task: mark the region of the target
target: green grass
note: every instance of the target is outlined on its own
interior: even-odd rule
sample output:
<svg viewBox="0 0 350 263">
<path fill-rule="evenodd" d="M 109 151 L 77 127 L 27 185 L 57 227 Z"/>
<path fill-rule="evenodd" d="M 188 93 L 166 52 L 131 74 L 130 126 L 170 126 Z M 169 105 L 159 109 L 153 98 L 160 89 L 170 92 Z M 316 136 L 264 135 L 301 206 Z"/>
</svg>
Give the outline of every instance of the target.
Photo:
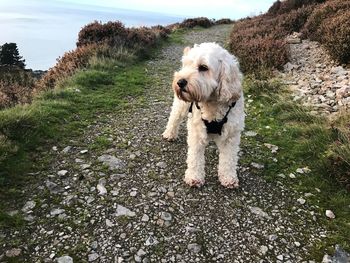
<svg viewBox="0 0 350 263">
<path fill-rule="evenodd" d="M 345 157 L 350 144 L 348 138 L 344 139 L 344 133 L 339 132 L 345 123 L 350 124 L 343 120 L 341 125 L 337 125 L 338 129 L 335 129 L 335 124 L 331 125 L 327 119 L 311 115 L 307 109 L 293 102 L 281 84 L 274 80 L 259 81 L 253 78 L 247 77 L 245 83 L 247 107 L 246 130 L 253 130 L 259 134 L 255 137 L 244 138 L 241 145 L 249 154 L 244 155 L 241 161 L 248 164 L 253 161 L 262 163 L 266 166 L 261 175 L 270 181 L 283 180 L 276 175 L 283 173 L 286 177 L 284 183 L 299 191 L 313 193 L 314 197 L 308 198 L 308 202 L 318 206 L 319 212 L 323 215 L 322 222 L 331 232 L 328 238 L 314 248 L 311 252 L 313 257 L 321 260 L 325 250 L 330 252 L 335 244 L 339 244 L 344 248 L 350 251 L 350 195 L 343 185 L 339 183 L 337 179 L 345 170 L 350 171 L 350 166 L 348 162 L 350 156 Z M 278 154 L 272 154 L 270 150 L 264 146 L 264 142 L 279 146 Z M 310 167 L 311 172 L 305 175 L 297 175 L 296 170 L 296 168 Z M 325 209 L 331 209 L 336 216 L 335 220 L 328 220 L 325 215 Z M 342 158 L 338 165 L 334 165 L 333 158 Z M 296 174 L 297 179 L 292 180 L 287 176 L 291 173 Z M 343 139 L 341 147 L 334 147 L 335 143 Z M 261 147 L 256 147 L 257 143 Z M 274 161 L 275 156 L 278 160 Z M 320 189 L 319 193 L 316 188 Z"/>
</svg>

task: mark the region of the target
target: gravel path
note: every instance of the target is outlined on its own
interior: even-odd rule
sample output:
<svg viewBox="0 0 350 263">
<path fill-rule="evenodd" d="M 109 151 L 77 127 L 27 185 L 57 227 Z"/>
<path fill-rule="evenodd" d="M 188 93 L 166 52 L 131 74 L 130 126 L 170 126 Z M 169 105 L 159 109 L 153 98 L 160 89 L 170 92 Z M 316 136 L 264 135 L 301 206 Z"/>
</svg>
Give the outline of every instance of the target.
<svg viewBox="0 0 350 263">
<path fill-rule="evenodd" d="M 0 233 L 8 242 L 0 247 L 0 262 L 4 261 L 17 254 L 22 262 L 72 262 L 71 257 L 76 262 L 302 262 L 311 247 L 326 234 L 318 224 L 318 218 L 322 216 L 316 212 L 317 208 L 308 205 L 307 197 L 292 191 L 280 182 L 269 183 L 257 175 L 264 169 L 261 165 L 253 163 L 247 167 L 241 166 L 239 171 L 240 187 L 237 191 L 222 188 L 216 177 L 217 154 L 214 144 L 210 144 L 206 152 L 207 168 L 207 183 L 202 189 L 192 189 L 183 184 L 183 176 L 186 166 L 186 131 L 182 128 L 178 141 L 171 143 L 162 140 L 161 135 L 166 124 L 172 100 L 170 85 L 173 72 L 180 66 L 179 60 L 185 45 L 205 41 L 223 42 L 230 30 L 230 26 L 219 26 L 204 30 L 191 32 L 186 35 L 184 44 L 173 44 L 164 48 L 156 58 L 148 63 L 146 69 L 152 77 L 152 84 L 148 89 L 144 104 L 135 101 L 131 110 L 121 115 L 102 116 L 96 119 L 96 123 L 88 128 L 80 141 L 71 141 L 69 145 L 55 147 L 49 154 L 56 159 L 47 170 L 40 172 L 46 179 L 39 185 L 27 187 L 28 201 L 21 210 L 15 212 L 26 214 L 27 225 L 24 231 Z M 90 147 L 103 138 L 113 144 L 108 147 Z M 242 159 L 254 150 L 243 146 Z M 255 136 L 250 132 L 243 136 Z"/>
</svg>

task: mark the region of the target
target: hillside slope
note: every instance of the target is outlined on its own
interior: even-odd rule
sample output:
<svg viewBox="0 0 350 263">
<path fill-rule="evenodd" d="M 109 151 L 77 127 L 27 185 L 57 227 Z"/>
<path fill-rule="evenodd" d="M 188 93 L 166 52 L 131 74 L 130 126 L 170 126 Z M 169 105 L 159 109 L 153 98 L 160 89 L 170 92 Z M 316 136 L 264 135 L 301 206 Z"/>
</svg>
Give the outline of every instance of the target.
<svg viewBox="0 0 350 263">
<path fill-rule="evenodd" d="M 320 260 L 325 251 L 318 251 L 319 245 L 326 242 L 328 233 L 323 208 L 313 202 L 320 194 L 317 189 L 310 188 L 307 193 L 294 190 L 286 181 L 308 176 L 309 171 L 302 159 L 296 159 L 291 163 L 286 154 L 290 149 L 285 145 L 276 148 L 269 139 L 277 133 L 285 139 L 289 138 L 281 126 L 273 123 L 274 119 L 258 117 L 264 107 L 247 80 L 247 130 L 243 135 L 239 174 L 241 185 L 238 190 L 223 189 L 219 184 L 216 175 L 217 157 L 216 148 L 212 143 L 206 151 L 207 184 L 201 189 L 188 188 L 183 182 L 186 154 L 186 132 L 183 126 L 178 141 L 171 143 L 162 140 L 161 135 L 166 124 L 172 100 L 171 82 L 173 71 L 179 68 L 183 47 L 205 41 L 225 42 L 232 26 L 224 25 L 202 30 L 192 30 L 161 49 L 151 60 L 128 67 L 116 67 L 112 71 L 101 68 L 78 73 L 65 88 L 71 90 L 69 94 L 57 95 L 58 100 L 69 96 L 77 96 L 75 117 L 79 122 L 78 131 L 64 132 L 65 140 L 51 146 L 35 160 L 40 166 L 31 174 L 34 178 L 23 188 L 22 201 L 6 200 L 8 216 L 24 217 L 23 226 L 1 228 L 0 260 L 4 261 L 21 262 L 52 261 L 65 262 L 71 257 L 76 262 L 221 262 L 258 262 L 263 259 L 272 262 L 301 262 L 305 260 Z M 95 104 L 104 93 L 97 93 L 97 89 L 106 90 L 106 96 L 111 96 L 111 104 Z M 93 120 L 80 112 L 81 105 L 88 107 L 90 102 Z M 114 96 L 120 96 L 124 106 L 114 108 Z M 78 96 L 89 92 L 91 101 L 81 101 Z M 120 94 L 107 93 L 112 86 L 119 87 Z M 137 89 L 136 93 L 126 94 L 126 88 Z M 119 75 L 117 81 L 111 82 L 109 78 L 117 76 L 117 70 Z M 296 175 L 284 176 L 289 172 Z"/>
</svg>

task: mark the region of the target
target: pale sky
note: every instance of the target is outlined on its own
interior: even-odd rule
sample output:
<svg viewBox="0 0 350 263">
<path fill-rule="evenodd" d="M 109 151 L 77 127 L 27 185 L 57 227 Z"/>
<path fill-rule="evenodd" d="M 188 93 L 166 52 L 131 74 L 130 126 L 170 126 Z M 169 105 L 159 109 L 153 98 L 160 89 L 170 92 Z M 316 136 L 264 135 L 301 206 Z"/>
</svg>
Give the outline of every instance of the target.
<svg viewBox="0 0 350 263">
<path fill-rule="evenodd" d="M 119 20 L 128 27 L 139 26 L 166 25 L 182 21 L 186 18 L 203 16 L 216 19 L 225 18 L 237 19 L 249 16 L 257 15 L 261 12 L 266 12 L 275 0 L 150 0 L 146 1 L 136 0 L 0 0 L 0 45 L 11 42 L 17 43 L 20 54 L 24 57 L 28 68 L 39 69 L 47 69 L 55 64 L 56 59 L 67 51 L 74 49 L 78 33 L 83 26 L 95 20 L 105 22 Z"/>
</svg>

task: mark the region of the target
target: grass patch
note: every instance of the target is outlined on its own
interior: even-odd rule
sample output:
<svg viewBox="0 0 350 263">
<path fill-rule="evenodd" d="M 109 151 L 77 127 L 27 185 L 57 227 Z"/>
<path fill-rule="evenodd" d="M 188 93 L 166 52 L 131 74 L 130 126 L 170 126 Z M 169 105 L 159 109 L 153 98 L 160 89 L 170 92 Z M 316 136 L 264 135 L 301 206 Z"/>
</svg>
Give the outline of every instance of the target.
<svg viewBox="0 0 350 263">
<path fill-rule="evenodd" d="M 295 103 L 280 83 L 272 80 L 262 81 L 247 77 L 245 83 L 245 88 L 247 100 L 247 109 L 246 130 L 254 130 L 259 134 L 253 138 L 249 137 L 243 138 L 242 146 L 248 154 L 242 158 L 242 162 L 248 164 L 254 161 L 262 163 L 266 166 L 261 175 L 270 181 L 283 180 L 276 175 L 283 173 L 287 178 L 290 173 L 296 174 L 297 179 L 285 179 L 285 183 L 299 191 L 312 193 L 315 197 L 306 199 L 311 204 L 316 205 L 323 216 L 322 223 L 327 226 L 330 233 L 329 237 L 311 251 L 312 257 L 321 260 L 325 251 L 331 251 L 335 244 L 340 244 L 345 250 L 350 250 L 350 196 L 345 187 L 336 178 L 340 177 L 346 170 L 350 171 L 348 151 L 349 139 L 347 131 L 344 127 L 349 124 L 348 117 L 343 116 L 335 122 L 331 123 L 325 118 L 311 115 L 307 109 Z M 272 154 L 270 150 L 264 146 L 264 142 L 279 146 L 278 154 Z M 331 209 L 336 216 L 335 220 L 327 220 L 325 213 L 326 209 Z M 298 175 L 295 170 L 309 166 L 311 173 Z M 341 161 L 341 165 L 334 165 L 334 159 Z M 333 147 L 340 142 L 342 147 Z"/>
</svg>

